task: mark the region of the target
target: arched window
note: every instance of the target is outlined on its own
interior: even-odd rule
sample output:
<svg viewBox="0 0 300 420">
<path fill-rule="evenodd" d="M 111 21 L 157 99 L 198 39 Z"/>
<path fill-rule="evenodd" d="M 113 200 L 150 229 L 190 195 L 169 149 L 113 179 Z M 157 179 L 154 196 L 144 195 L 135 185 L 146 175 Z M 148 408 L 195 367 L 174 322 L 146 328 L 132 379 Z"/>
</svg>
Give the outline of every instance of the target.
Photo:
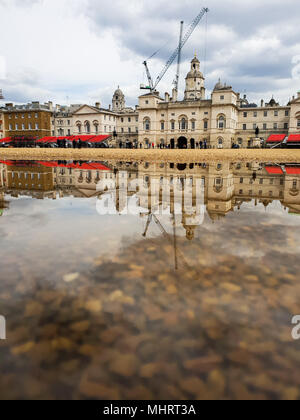
<svg viewBox="0 0 300 420">
<path fill-rule="evenodd" d="M 217 123 L 218 129 L 222 130 L 226 128 L 226 120 L 224 116 L 225 115 L 222 115 L 218 117 Z"/>
<path fill-rule="evenodd" d="M 94 130 L 96 134 L 99 132 L 99 122 L 98 121 L 94 121 L 93 124 L 94 126 Z"/>
<path fill-rule="evenodd" d="M 221 149 L 223 148 L 223 140 L 224 139 L 220 138 L 218 140 L 218 148 Z"/>
<path fill-rule="evenodd" d="M 184 117 L 180 120 L 180 129 L 183 130 L 187 130 L 188 126 L 187 121 Z"/>
<path fill-rule="evenodd" d="M 77 128 L 79 134 L 81 134 L 82 125 L 81 122 L 77 122 L 76 124 Z"/>
<path fill-rule="evenodd" d="M 85 132 L 88 134 L 90 134 L 91 129 L 90 128 L 90 122 L 88 121 L 87 120 L 84 124 L 85 128 Z"/>
<path fill-rule="evenodd" d="M 146 131 L 150 131 L 151 125 L 150 119 L 148 118 L 147 117 L 144 121 L 144 130 Z"/>
<path fill-rule="evenodd" d="M 297 128 L 299 128 L 300 130 L 300 117 L 298 117 L 297 122 Z"/>
</svg>

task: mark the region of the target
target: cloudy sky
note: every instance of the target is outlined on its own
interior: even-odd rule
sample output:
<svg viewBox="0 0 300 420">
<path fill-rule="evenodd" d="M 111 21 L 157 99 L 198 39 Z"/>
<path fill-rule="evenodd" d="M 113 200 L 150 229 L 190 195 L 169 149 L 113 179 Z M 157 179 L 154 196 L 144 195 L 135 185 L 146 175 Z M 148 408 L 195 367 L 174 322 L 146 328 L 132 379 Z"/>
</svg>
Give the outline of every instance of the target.
<svg viewBox="0 0 300 420">
<path fill-rule="evenodd" d="M 208 97 L 218 78 L 231 85 L 235 90 L 248 95 L 250 101 L 268 100 L 272 95 L 284 105 L 300 88 L 300 0 L 208 0 L 201 2 L 196 0 L 0 0 L 0 85 L 5 95 L 5 100 L 19 103 L 35 100 L 45 101 L 51 100 L 55 103 L 93 103 L 100 100 L 103 106 L 108 106 L 113 92 L 119 84 L 126 95 L 128 104 L 135 105 L 140 92 L 139 84 L 147 82 L 142 62 L 163 46 L 158 55 L 148 62 L 154 79 L 178 44 L 180 19 L 185 21 L 185 30 L 204 5 L 210 9 L 207 19 L 203 19 L 184 49 L 181 76 L 180 91 L 184 90 L 184 77 L 189 68 L 189 63 L 196 51 L 201 62 L 201 69 L 205 74 Z M 176 69 L 174 65 L 158 87 L 161 92 L 171 91 Z"/>
</svg>

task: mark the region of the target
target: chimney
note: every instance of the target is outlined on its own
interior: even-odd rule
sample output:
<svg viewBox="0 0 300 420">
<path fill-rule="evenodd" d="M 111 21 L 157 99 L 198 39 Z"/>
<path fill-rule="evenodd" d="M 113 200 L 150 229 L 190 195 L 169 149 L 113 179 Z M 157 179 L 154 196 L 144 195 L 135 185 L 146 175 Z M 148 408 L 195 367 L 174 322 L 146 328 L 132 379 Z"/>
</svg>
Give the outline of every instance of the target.
<svg viewBox="0 0 300 420">
<path fill-rule="evenodd" d="M 111 105 L 109 105 L 109 109 L 111 112 Z"/>
<path fill-rule="evenodd" d="M 95 105 L 96 108 L 100 109 L 101 104 L 99 103 L 101 102 L 96 102 Z"/>
<path fill-rule="evenodd" d="M 165 95 L 165 102 L 169 102 L 170 100 L 170 96 L 168 92 L 166 92 Z"/>
<path fill-rule="evenodd" d="M 264 100 L 262 98 L 261 103 L 261 107 L 264 107 Z"/>
<path fill-rule="evenodd" d="M 56 106 L 56 112 L 60 112 L 61 107 L 58 103 Z"/>
<path fill-rule="evenodd" d="M 177 102 L 178 97 L 178 93 L 176 89 L 174 88 L 173 87 L 172 94 L 172 102 Z"/>
<path fill-rule="evenodd" d="M 48 103 L 49 110 L 52 111 L 53 111 L 53 104 L 50 100 Z"/>
</svg>

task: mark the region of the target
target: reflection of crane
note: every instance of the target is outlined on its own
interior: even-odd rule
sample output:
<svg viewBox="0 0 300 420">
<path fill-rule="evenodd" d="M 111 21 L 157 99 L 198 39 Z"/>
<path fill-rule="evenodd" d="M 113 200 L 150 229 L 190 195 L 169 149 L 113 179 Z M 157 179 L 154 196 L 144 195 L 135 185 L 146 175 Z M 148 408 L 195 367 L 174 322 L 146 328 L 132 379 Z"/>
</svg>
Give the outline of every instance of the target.
<svg viewBox="0 0 300 420">
<path fill-rule="evenodd" d="M 145 231 L 142 236 L 146 238 L 148 230 L 152 220 L 153 219 L 159 228 L 164 238 L 174 246 L 174 251 L 175 269 L 178 270 L 178 254 L 186 268 L 190 269 L 190 267 L 185 258 L 183 254 L 177 247 L 176 225 L 175 215 L 173 213 L 173 239 L 171 236 L 165 229 L 159 220 L 154 214 L 150 213 L 148 216 L 147 224 L 146 225 Z"/>
<path fill-rule="evenodd" d="M 184 46 L 187 42 L 196 28 L 203 17 L 209 10 L 208 8 L 203 8 L 193 21 L 185 35 L 182 40 L 182 32 L 180 35 L 180 41 L 178 46 L 169 59 L 154 83 L 149 69 L 147 61 L 143 63 L 145 67 L 148 80 L 148 86 L 141 85 L 141 89 L 151 90 L 149 91 L 154 92 L 156 88 L 176 58 L 178 57 L 178 62 L 177 71 L 180 71 L 181 52 Z M 176 80 L 175 84 L 178 90 L 178 81 L 176 75 Z M 181 32 L 182 30 L 183 23 L 182 21 L 181 28 Z M 179 79 L 179 74 L 178 77 Z"/>
</svg>

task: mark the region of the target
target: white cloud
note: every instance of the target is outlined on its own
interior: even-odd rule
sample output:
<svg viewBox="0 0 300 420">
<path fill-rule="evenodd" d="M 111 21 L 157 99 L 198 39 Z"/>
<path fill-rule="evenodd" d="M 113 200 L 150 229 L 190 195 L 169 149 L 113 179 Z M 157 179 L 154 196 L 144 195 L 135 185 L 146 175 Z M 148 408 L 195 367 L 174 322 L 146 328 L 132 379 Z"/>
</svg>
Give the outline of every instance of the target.
<svg viewBox="0 0 300 420">
<path fill-rule="evenodd" d="M 122 87 L 131 105 L 136 104 L 140 85 L 144 80 L 142 61 L 163 45 L 163 50 L 149 63 L 154 79 L 178 43 L 179 21 L 184 18 L 186 27 L 200 10 L 198 0 L 173 1 L 169 0 L 127 0 L 113 0 L 0 0 L 0 15 L 5 17 L 0 24 L 0 54 L 7 63 L 6 79 L 0 81 L 7 101 L 49 100 L 64 103 L 68 96 L 70 102 L 94 102 L 98 100 L 107 106 L 117 85 Z M 284 102 L 299 89 L 299 62 L 292 62 L 299 54 L 300 28 L 298 22 L 300 9 L 298 0 L 287 0 L 283 3 L 278 0 L 246 0 L 242 1 L 230 0 L 211 0 L 207 3 L 210 8 L 207 34 L 205 30 L 205 21 L 201 22 L 184 50 L 181 81 L 181 92 L 184 87 L 183 75 L 188 71 L 190 59 L 196 50 L 202 62 L 205 56 L 205 36 L 207 40 L 205 69 L 208 90 L 212 89 L 219 76 L 242 92 L 246 90 L 253 99 L 267 97 L 272 93 Z M 174 66 L 159 86 L 162 93 L 170 89 L 176 71 Z"/>
</svg>

